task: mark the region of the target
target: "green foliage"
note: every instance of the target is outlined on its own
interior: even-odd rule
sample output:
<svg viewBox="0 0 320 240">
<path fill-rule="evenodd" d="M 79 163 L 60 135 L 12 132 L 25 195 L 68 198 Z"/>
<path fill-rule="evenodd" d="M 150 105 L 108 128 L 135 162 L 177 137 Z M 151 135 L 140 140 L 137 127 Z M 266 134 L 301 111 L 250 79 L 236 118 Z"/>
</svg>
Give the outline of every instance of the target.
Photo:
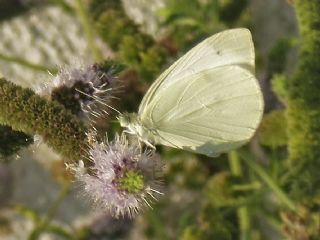
<svg viewBox="0 0 320 240">
<path fill-rule="evenodd" d="M 297 99 L 297 101 L 303 101 L 303 104 L 313 107 L 319 106 L 320 98 L 317 90 L 320 86 L 319 76 L 320 70 L 320 61 L 319 57 L 320 47 L 320 18 L 319 14 L 320 7 L 320 3 L 315 0 L 309 1 L 297 1 L 296 8 L 300 27 L 302 35 L 300 51 L 300 55 L 297 72 L 293 78 L 288 81 L 289 93 L 290 99 Z"/>
<path fill-rule="evenodd" d="M 137 32 L 137 26 L 120 10 L 111 9 L 107 9 L 99 16 L 96 23 L 98 32 L 102 38 L 104 40 L 108 43 L 113 50 L 118 50 L 124 36 L 129 36 Z"/>
<path fill-rule="evenodd" d="M 183 51 L 191 47 L 195 42 L 200 40 L 216 31 L 223 29 L 223 27 L 217 16 L 217 1 L 205 1 L 205 2 L 189 0 L 174 0 L 167 2 L 167 7 L 159 12 L 159 14 L 163 19 L 162 25 L 168 28 L 171 33 L 170 36 L 175 46 L 176 46 Z"/>
<path fill-rule="evenodd" d="M 7 126 L 0 125 L 0 159 L 8 157 L 12 155 L 18 151 L 22 148 L 28 146 L 28 145 L 33 143 L 33 138 L 30 136 L 22 132 L 18 131 L 14 131 L 11 127 Z"/>
<path fill-rule="evenodd" d="M 146 77 L 147 80 L 150 80 L 147 82 L 151 82 L 155 75 L 156 76 L 161 70 L 163 65 L 164 66 L 165 65 L 167 57 L 167 52 L 164 48 L 160 48 L 156 46 L 151 46 L 153 47 L 148 48 L 146 52 L 141 54 L 141 71 L 142 75 Z"/>
<path fill-rule="evenodd" d="M 168 160 L 166 168 L 168 173 L 166 175 L 166 181 L 177 185 L 181 187 L 188 187 L 188 189 L 198 189 L 204 185 L 206 181 L 209 176 L 209 172 L 205 165 L 200 162 L 197 158 L 191 156 L 185 155 L 172 156 L 172 155 L 166 157 L 163 153 L 163 157 Z M 193 177 L 187 177 L 191 175 Z"/>
<path fill-rule="evenodd" d="M 246 9 L 248 4 L 248 0 L 218 0 L 218 13 L 221 20 L 229 24 L 231 24 L 238 20 L 241 15 L 245 9 Z"/>
<path fill-rule="evenodd" d="M 291 38 L 285 38 L 278 40 L 270 51 L 268 55 L 268 59 L 267 72 L 268 77 L 271 78 L 272 89 L 276 94 L 282 103 L 287 104 L 287 77 L 284 72 L 286 71 L 288 57 L 289 53 L 292 49 L 294 40 Z"/>
<path fill-rule="evenodd" d="M 2 106 L 0 110 L 0 123 L 11 126 L 13 130 L 22 131 L 29 134 L 39 134 L 44 137 L 44 138 L 52 148 L 67 157 L 77 160 L 83 158 L 83 155 L 86 148 L 86 142 L 85 127 L 69 112 L 64 109 L 61 105 L 56 102 L 49 102 L 38 96 L 31 89 L 24 89 L 9 82 L 4 79 L 0 79 L 0 105 Z"/>
<path fill-rule="evenodd" d="M 147 48 L 147 47 L 151 45 L 151 41 L 152 41 L 149 36 L 147 37 L 146 37 L 141 34 L 137 35 L 127 35 L 123 37 L 121 43 L 120 41 L 119 50 L 119 55 L 121 59 L 125 60 L 125 61 L 129 66 L 133 66 L 133 68 L 138 68 L 141 63 L 141 53 L 143 53 Z"/>
<path fill-rule="evenodd" d="M 241 202 L 240 199 L 235 194 L 232 188 L 233 183 L 235 182 L 236 178 L 232 176 L 230 172 L 220 172 L 212 177 L 207 181 L 206 186 L 204 189 L 204 194 L 206 198 L 210 203 L 210 204 L 216 208 L 227 207 L 231 207 L 235 206 Z"/>
<path fill-rule="evenodd" d="M 183 0 L 173 0 L 167 2 L 167 6 L 163 10 L 159 11 L 159 15 L 164 19 L 162 25 L 171 31 L 170 36 L 175 46 L 176 46 L 183 51 L 192 47 L 195 43 L 208 36 L 223 29 L 227 26 L 231 27 L 240 26 L 244 28 L 245 24 L 238 23 L 245 13 L 247 8 L 247 0 L 221 0 L 205 1 Z"/>
<path fill-rule="evenodd" d="M 288 91 L 288 134 L 289 140 L 288 144 L 289 156 L 289 161 L 292 169 L 299 166 L 299 170 L 292 176 L 292 182 L 290 186 L 292 196 L 301 202 L 303 202 L 311 207 L 315 205 L 319 206 L 316 200 L 320 195 L 320 191 L 317 190 L 320 183 L 320 176 L 318 172 L 320 168 L 319 158 L 320 159 L 320 98 L 319 92 L 320 86 L 320 14 L 320 2 L 316 0 L 305 1 L 303 0 L 296 0 L 295 4 L 302 38 L 297 71 L 293 77 L 287 81 Z"/>
<path fill-rule="evenodd" d="M 189 226 L 191 227 L 187 227 L 184 231 L 183 234 L 180 239 L 183 240 L 197 240 L 202 239 L 202 235 L 201 231 L 194 226 Z"/>
<path fill-rule="evenodd" d="M 288 92 L 290 99 L 295 99 L 302 104 L 309 106 L 307 107 L 315 108 L 319 106 L 320 100 L 319 95 L 317 89 L 319 89 L 320 85 L 319 77 L 320 69 L 319 50 L 320 52 L 320 30 L 317 35 L 314 32 L 310 33 L 310 37 L 305 36 L 305 39 L 301 47 L 300 59 L 298 69 L 294 77 L 288 81 Z"/>
<path fill-rule="evenodd" d="M 288 140 L 287 137 L 287 130 L 286 115 L 285 110 L 273 110 L 273 111 L 269 113 L 264 116 L 261 124 L 258 131 L 258 137 L 261 144 L 269 147 L 274 149 L 275 148 L 279 147 L 284 146 L 286 145 Z"/>
<path fill-rule="evenodd" d="M 287 61 L 288 54 L 289 52 L 292 48 L 293 44 L 293 40 L 290 38 L 284 38 L 279 40 L 278 40 L 271 50 L 268 55 L 268 69 L 267 71 L 271 74 L 277 74 L 282 73 L 285 69 Z"/>
<path fill-rule="evenodd" d="M 126 15 L 120 5 L 115 5 L 111 4 L 105 6 L 105 10 L 100 12 L 100 15 L 96 16 L 97 20 L 96 26 L 99 33 L 103 40 L 105 40 L 114 51 L 118 51 L 118 56 L 121 61 L 138 72 L 145 81 L 152 81 L 155 75 L 159 73 L 162 66 L 166 63 L 168 52 L 163 46 L 157 44 L 152 38 L 152 37 L 139 31 L 139 27 L 130 19 Z"/>
<path fill-rule="evenodd" d="M 109 59 L 107 60 L 106 60 L 96 64 L 99 70 L 100 70 L 106 73 L 107 74 L 112 74 L 112 76 L 116 76 L 121 73 L 121 72 L 125 70 L 126 66 L 121 62 L 114 60 Z"/>
<path fill-rule="evenodd" d="M 69 233 L 69 230 L 65 229 L 63 226 L 57 225 L 53 223 L 50 223 L 50 219 L 42 217 L 36 211 L 25 206 L 18 205 L 15 210 L 22 216 L 27 219 L 31 220 L 35 226 L 33 230 L 29 233 L 28 240 L 35 240 L 39 239 L 42 234 L 45 233 L 50 233 L 53 235 L 62 237 L 63 239 L 70 240 L 74 240 L 73 236 Z"/>
<path fill-rule="evenodd" d="M 117 0 L 107 0 L 109 1 L 101 0 L 89 0 L 88 3 L 88 7 L 93 17 L 98 16 L 103 12 L 104 12 L 106 8 L 118 10 L 120 10 L 122 9 L 122 5 L 121 1 Z"/>
<path fill-rule="evenodd" d="M 234 211 L 231 211 L 226 208 L 224 209 L 217 209 L 209 204 L 204 205 L 197 223 L 186 228 L 181 236 L 181 240 L 209 240 L 213 239 L 226 240 L 238 239 L 238 234 L 235 220 L 236 218 Z"/>
<path fill-rule="evenodd" d="M 286 87 L 287 81 L 288 81 L 286 76 L 283 74 L 274 74 L 271 80 L 272 89 L 274 93 L 276 93 L 277 96 L 282 103 L 287 104 L 287 85 Z"/>
<path fill-rule="evenodd" d="M 231 240 L 232 239 L 238 239 L 239 234 L 237 224 L 236 209 L 244 203 L 245 196 L 236 192 L 234 187 L 235 183 L 240 184 L 241 182 L 238 177 L 234 177 L 231 173 L 225 171 L 216 174 L 210 178 L 206 183 L 206 185 L 203 189 L 203 198 L 201 210 L 195 223 L 186 227 L 184 230 L 180 239 L 184 240 L 221 239 Z"/>
</svg>

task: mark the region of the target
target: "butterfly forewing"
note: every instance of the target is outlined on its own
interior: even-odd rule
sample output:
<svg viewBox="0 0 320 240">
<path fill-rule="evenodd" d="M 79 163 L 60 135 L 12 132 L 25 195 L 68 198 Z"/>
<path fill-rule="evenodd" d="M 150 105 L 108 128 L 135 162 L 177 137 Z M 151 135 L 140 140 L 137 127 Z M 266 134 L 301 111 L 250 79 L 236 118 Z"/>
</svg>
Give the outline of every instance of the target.
<svg viewBox="0 0 320 240">
<path fill-rule="evenodd" d="M 187 53 L 179 59 L 160 75 L 158 79 L 154 82 L 145 95 L 139 107 L 139 114 L 143 115 L 145 110 L 154 97 L 177 81 L 184 78 L 186 76 L 194 74 L 205 70 L 227 65 L 239 65 L 253 72 L 254 70 L 254 49 L 250 32 L 246 29 L 234 29 L 230 30 L 227 30 L 212 36 L 208 38 L 193 48 Z"/>
</svg>

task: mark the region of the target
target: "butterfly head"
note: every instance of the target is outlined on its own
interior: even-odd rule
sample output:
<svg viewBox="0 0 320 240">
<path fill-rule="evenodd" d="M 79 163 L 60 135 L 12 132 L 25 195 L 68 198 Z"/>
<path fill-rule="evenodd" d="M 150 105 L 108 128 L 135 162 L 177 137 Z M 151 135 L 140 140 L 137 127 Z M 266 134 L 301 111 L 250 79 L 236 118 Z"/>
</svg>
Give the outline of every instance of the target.
<svg viewBox="0 0 320 240">
<path fill-rule="evenodd" d="M 125 128 L 130 128 L 130 126 L 135 125 L 138 121 L 138 115 L 135 113 L 123 113 L 118 116 L 118 120 L 121 126 Z"/>
<path fill-rule="evenodd" d="M 153 137 L 148 128 L 142 124 L 142 123 L 138 114 L 134 113 L 123 113 L 118 116 L 118 120 L 121 126 L 127 129 L 126 131 L 127 133 L 136 135 L 139 139 L 141 141 L 145 143 L 149 146 L 154 148 L 154 146 L 150 143 L 154 141 Z"/>
<path fill-rule="evenodd" d="M 143 128 L 141 124 L 140 118 L 139 118 L 138 114 L 134 113 L 123 113 L 118 116 L 118 120 L 121 126 L 127 129 L 126 132 L 137 135 L 139 137 L 141 137 L 143 134 Z"/>
</svg>

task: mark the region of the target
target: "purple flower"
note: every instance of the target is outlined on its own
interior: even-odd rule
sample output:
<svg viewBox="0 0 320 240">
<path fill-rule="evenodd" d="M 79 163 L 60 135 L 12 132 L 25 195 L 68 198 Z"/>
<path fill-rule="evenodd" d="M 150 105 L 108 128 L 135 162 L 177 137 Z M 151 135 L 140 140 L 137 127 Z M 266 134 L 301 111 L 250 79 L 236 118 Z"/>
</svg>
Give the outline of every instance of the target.
<svg viewBox="0 0 320 240">
<path fill-rule="evenodd" d="M 87 171 L 81 160 L 77 166 L 73 165 L 69 167 L 75 172 L 76 179 L 83 183 L 84 192 L 98 205 L 109 210 L 113 216 L 118 217 L 128 215 L 130 218 L 136 215 L 142 206 L 150 206 L 149 200 L 156 199 L 156 195 L 163 194 L 158 189 L 160 185 L 159 176 L 160 178 L 163 165 L 158 155 L 152 150 L 142 151 L 140 145 L 136 144 L 130 144 L 123 133 L 121 136 L 116 136 L 116 139 L 111 143 L 103 142 L 91 141 L 89 155 L 92 165 Z"/>
<path fill-rule="evenodd" d="M 101 115 L 108 114 L 107 110 L 116 110 L 109 105 L 112 96 L 110 91 L 114 91 L 115 80 L 116 78 L 114 75 L 116 69 L 111 65 L 106 73 L 99 64 L 93 64 L 70 69 L 64 68 L 60 69 L 59 74 L 55 76 L 53 80 L 45 83 L 37 87 L 36 92 L 42 96 L 46 96 L 63 104 L 66 108 L 71 110 L 75 114 L 79 115 L 99 117 Z"/>
</svg>

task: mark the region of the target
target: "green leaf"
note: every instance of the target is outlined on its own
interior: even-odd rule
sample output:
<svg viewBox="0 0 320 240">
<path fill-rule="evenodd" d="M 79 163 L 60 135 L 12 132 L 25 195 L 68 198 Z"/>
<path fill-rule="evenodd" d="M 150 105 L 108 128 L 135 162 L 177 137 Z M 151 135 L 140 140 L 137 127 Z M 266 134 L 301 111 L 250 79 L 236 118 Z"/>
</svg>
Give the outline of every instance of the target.
<svg viewBox="0 0 320 240">
<path fill-rule="evenodd" d="M 286 145 L 288 140 L 287 133 L 287 123 L 285 110 L 274 110 L 264 116 L 261 124 L 259 128 L 257 133 L 258 137 L 259 140 L 262 145 L 267 146 L 273 148 L 281 147 Z"/>
</svg>

